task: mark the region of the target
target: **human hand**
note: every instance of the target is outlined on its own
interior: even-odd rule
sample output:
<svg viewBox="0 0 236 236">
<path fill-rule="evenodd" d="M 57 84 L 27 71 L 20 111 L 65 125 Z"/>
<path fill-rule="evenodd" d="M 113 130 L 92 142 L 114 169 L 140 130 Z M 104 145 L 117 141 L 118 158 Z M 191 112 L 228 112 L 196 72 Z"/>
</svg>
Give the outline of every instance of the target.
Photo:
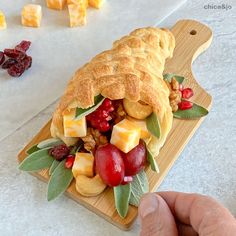
<svg viewBox="0 0 236 236">
<path fill-rule="evenodd" d="M 161 192 L 157 193 L 147 193 L 142 199 L 139 208 L 139 215 L 141 222 L 141 236 L 196 236 L 198 235 L 203 236 L 231 236 L 236 235 L 236 221 L 235 219 L 228 210 L 213 199 L 209 197 L 197 194 L 190 194 L 175 192 Z"/>
</svg>

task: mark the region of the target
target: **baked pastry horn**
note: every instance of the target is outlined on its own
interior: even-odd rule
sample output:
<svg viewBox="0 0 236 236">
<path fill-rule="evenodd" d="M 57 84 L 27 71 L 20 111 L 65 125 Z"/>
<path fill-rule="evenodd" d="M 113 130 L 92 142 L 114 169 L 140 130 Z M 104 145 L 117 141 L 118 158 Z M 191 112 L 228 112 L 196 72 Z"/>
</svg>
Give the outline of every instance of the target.
<svg viewBox="0 0 236 236">
<path fill-rule="evenodd" d="M 162 29 L 150 27 L 135 30 L 128 35 L 114 42 L 111 50 L 104 51 L 93 58 L 89 63 L 85 64 L 82 68 L 78 69 L 68 84 L 64 94 L 61 99 L 53 115 L 51 126 L 51 136 L 58 137 L 64 141 L 68 145 L 72 145 L 79 140 L 75 133 L 71 135 L 66 135 L 64 131 L 63 121 L 63 116 L 75 108 L 81 108 L 85 109 L 94 105 L 94 98 L 100 94 L 104 97 L 114 100 L 123 99 L 125 109 L 129 116 L 136 118 L 145 118 L 145 113 L 150 114 L 150 111 L 155 113 L 159 120 L 161 131 L 161 136 L 157 138 L 153 136 L 148 140 L 146 140 L 149 150 L 155 155 L 159 154 L 159 149 L 162 147 L 171 128 L 173 119 L 172 111 L 169 102 L 169 90 L 162 77 L 166 59 L 172 57 L 175 44 L 175 40 L 173 34 L 167 29 Z"/>
</svg>

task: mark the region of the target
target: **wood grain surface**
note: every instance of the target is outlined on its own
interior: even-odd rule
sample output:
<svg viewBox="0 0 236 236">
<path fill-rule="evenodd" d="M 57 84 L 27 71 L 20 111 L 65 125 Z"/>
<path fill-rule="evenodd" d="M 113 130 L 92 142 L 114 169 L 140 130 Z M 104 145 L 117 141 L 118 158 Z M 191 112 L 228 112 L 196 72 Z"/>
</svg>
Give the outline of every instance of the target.
<svg viewBox="0 0 236 236">
<path fill-rule="evenodd" d="M 194 91 L 193 101 L 209 109 L 210 110 L 212 98 L 196 81 L 192 73 L 192 63 L 196 57 L 208 48 L 212 40 L 212 32 L 208 27 L 198 22 L 191 20 L 181 20 L 176 23 L 171 30 L 176 38 L 176 46 L 173 58 L 167 61 L 166 66 L 165 73 L 175 73 L 187 77 L 183 85 L 190 86 Z M 193 120 L 180 120 L 174 119 L 173 127 L 160 153 L 156 159 L 160 170 L 160 174 L 153 172 L 149 166 L 146 170 L 149 182 L 150 191 L 155 191 L 162 181 L 187 143 L 201 123 L 204 118 Z M 129 230 L 137 215 L 137 208 L 132 206 L 129 207 L 129 211 L 127 217 L 124 219 L 120 218 L 115 208 L 114 201 L 113 191 L 111 188 L 107 188 L 103 193 L 96 197 L 84 197 L 78 194 L 75 189 L 75 182 L 73 181 L 65 194 L 76 201 L 83 205 L 90 210 L 104 218 L 111 223 L 124 230 Z M 27 156 L 25 152 L 29 147 L 41 141 L 50 137 L 50 130 L 49 130 L 51 121 L 50 120 L 18 155 L 19 163 Z M 48 170 L 43 170 L 39 172 L 31 174 L 46 182 L 49 180 Z"/>
</svg>

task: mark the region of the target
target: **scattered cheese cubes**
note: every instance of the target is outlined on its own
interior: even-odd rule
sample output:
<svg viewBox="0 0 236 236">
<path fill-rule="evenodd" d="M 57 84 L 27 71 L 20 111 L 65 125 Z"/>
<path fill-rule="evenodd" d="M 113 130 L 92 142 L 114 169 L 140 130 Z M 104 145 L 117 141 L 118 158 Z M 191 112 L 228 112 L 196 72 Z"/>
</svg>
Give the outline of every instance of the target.
<svg viewBox="0 0 236 236">
<path fill-rule="evenodd" d="M 68 6 L 70 21 L 70 27 L 82 26 L 86 24 L 86 9 L 87 7 L 85 3 L 82 3 L 78 4 L 69 4 Z"/>
<path fill-rule="evenodd" d="M 98 9 L 101 8 L 102 4 L 103 4 L 103 0 L 89 0 L 89 4 L 90 6 Z"/>
<path fill-rule="evenodd" d="M 7 28 L 6 19 L 5 21 L 5 16 L 1 10 L 0 13 L 0 31 L 2 29 L 6 29 Z"/>
<path fill-rule="evenodd" d="M 66 0 L 46 0 L 47 4 L 47 7 L 53 9 L 58 10 L 62 10 L 66 4 Z"/>
<path fill-rule="evenodd" d="M 22 19 L 22 25 L 32 27 L 39 27 L 41 22 L 42 14 L 42 9 L 40 5 L 32 4 L 27 4 L 29 5 L 25 5 L 22 11 L 22 16 L 21 21 Z"/>
<path fill-rule="evenodd" d="M 141 128 L 139 127 L 134 123 L 126 119 L 125 119 L 120 122 L 116 124 L 113 128 L 112 134 L 110 142 L 123 152 L 127 153 L 132 149 L 139 144 L 139 142 L 141 134 Z"/>
<path fill-rule="evenodd" d="M 94 156 L 90 153 L 83 153 L 77 152 L 76 155 L 74 163 L 72 169 L 73 176 L 76 178 L 79 175 L 84 175 L 88 177 L 93 177 L 94 173 Z"/>
<path fill-rule="evenodd" d="M 64 134 L 65 137 L 82 137 L 86 136 L 87 132 L 86 120 L 84 116 L 82 119 L 75 119 L 75 115 L 76 109 L 72 109 L 69 111 L 65 112 L 63 116 Z"/>
</svg>

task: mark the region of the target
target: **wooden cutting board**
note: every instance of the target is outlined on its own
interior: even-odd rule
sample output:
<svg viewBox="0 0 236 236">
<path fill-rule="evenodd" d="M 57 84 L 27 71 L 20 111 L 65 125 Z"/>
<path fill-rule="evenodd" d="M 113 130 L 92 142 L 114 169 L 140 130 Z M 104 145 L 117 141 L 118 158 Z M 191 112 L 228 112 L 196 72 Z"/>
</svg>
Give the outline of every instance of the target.
<svg viewBox="0 0 236 236">
<path fill-rule="evenodd" d="M 192 63 L 197 56 L 208 48 L 212 40 L 212 32 L 208 27 L 198 22 L 191 20 L 181 20 L 176 23 L 171 30 L 176 38 L 176 46 L 173 59 L 167 60 L 165 72 L 168 73 L 174 73 L 185 76 L 186 79 L 184 84 L 193 88 L 195 94 L 192 100 L 210 110 L 212 98 L 197 82 L 194 78 L 191 67 Z M 160 184 L 168 172 L 183 149 L 203 120 L 204 118 L 193 120 L 174 120 L 173 127 L 169 135 L 165 144 L 158 155 L 157 160 L 160 170 L 160 174 L 153 172 L 149 166 L 146 170 L 149 182 L 150 191 L 155 191 Z M 96 197 L 84 197 L 78 194 L 75 189 L 75 182 L 72 183 L 65 194 L 76 201 L 83 205 L 90 210 L 104 218 L 111 223 L 124 230 L 128 230 L 136 218 L 138 212 L 136 207 L 130 205 L 128 214 L 125 219 L 120 218 L 116 211 L 114 203 L 113 191 L 111 188 L 107 188 L 103 193 Z M 31 146 L 50 137 L 50 130 L 49 130 L 51 121 L 49 121 L 42 129 L 18 155 L 19 163 L 26 157 L 25 151 Z M 43 170 L 37 173 L 32 173 L 33 175 L 46 182 L 49 180 L 48 170 Z"/>
</svg>

